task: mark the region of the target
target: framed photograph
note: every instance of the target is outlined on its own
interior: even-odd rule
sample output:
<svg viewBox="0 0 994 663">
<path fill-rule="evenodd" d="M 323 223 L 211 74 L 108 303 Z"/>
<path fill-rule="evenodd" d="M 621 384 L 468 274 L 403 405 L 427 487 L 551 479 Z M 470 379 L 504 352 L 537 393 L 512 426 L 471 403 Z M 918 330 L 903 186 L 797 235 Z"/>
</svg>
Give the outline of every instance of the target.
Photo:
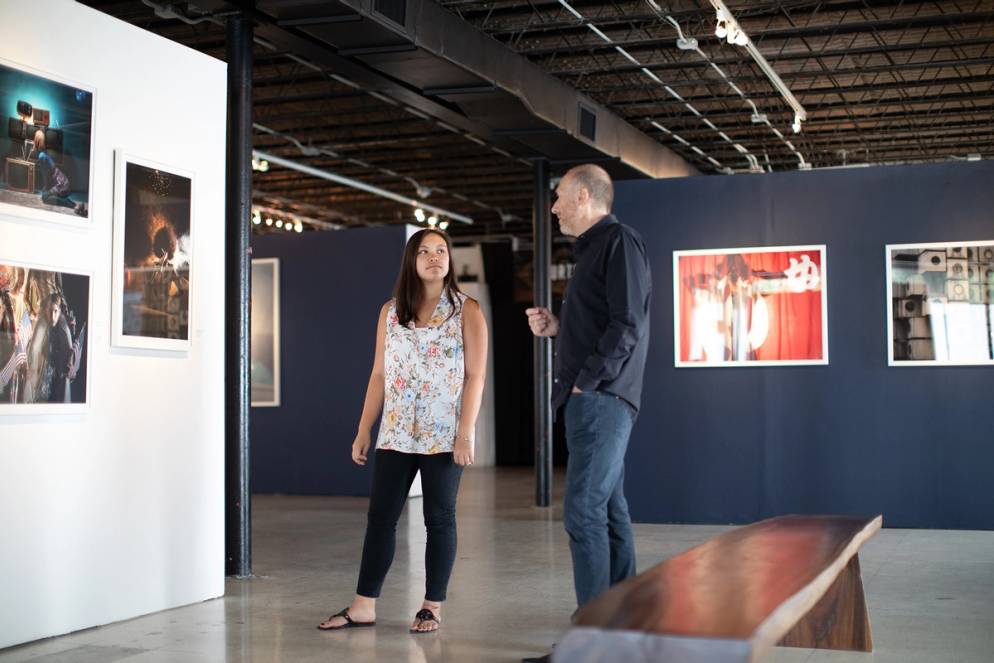
<svg viewBox="0 0 994 663">
<path fill-rule="evenodd" d="M 888 307 L 888 365 L 893 366 L 994 365 L 994 241 L 977 241 L 887 245 L 886 250 L 886 276 Z"/>
<path fill-rule="evenodd" d="M 191 342 L 191 297 L 193 278 L 193 219 L 192 215 L 193 175 L 182 170 L 130 155 L 118 149 L 115 154 L 114 248 L 112 318 L 112 340 L 117 347 L 187 351 Z"/>
<path fill-rule="evenodd" d="M 20 262 L 14 262 L 0 257 L 0 414 L 78 413 L 86 410 L 89 399 L 89 366 L 91 279 L 89 274 Z"/>
<path fill-rule="evenodd" d="M 823 365 L 828 363 L 826 249 L 824 245 L 675 251 L 673 256 L 675 365 L 681 367 L 752 366 L 775 365 Z"/>
<path fill-rule="evenodd" d="M 92 88 L 5 60 L 0 59 L 0 170 L 0 212 L 32 219 L 58 222 L 77 227 L 88 227 L 91 214 L 89 206 L 92 186 L 93 123 L 95 94 Z"/>
<path fill-rule="evenodd" d="M 280 315 L 279 260 L 275 258 L 252 260 L 251 283 L 251 364 L 250 372 L 251 386 L 251 406 L 256 407 L 275 407 L 280 405 Z"/>
</svg>

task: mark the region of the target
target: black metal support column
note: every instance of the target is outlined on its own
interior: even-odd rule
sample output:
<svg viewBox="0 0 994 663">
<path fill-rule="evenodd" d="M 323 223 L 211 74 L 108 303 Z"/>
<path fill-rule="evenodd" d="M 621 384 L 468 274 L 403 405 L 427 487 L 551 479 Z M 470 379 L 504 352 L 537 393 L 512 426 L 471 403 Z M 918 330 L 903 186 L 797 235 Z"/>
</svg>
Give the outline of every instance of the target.
<svg viewBox="0 0 994 663">
<path fill-rule="evenodd" d="M 552 381 L 552 340 L 548 338 L 534 337 L 534 370 L 535 392 L 534 415 L 535 435 L 536 506 L 550 506 L 551 500 L 553 456 L 552 441 L 552 414 L 550 400 Z M 551 309 L 551 288 L 550 273 L 551 251 L 551 209 L 549 183 L 549 165 L 547 160 L 540 159 L 535 162 L 535 184 L 533 222 L 533 238 L 534 242 L 533 285 L 534 306 Z"/>
<path fill-rule="evenodd" d="M 247 17 L 236 15 L 227 20 L 228 104 L 227 130 L 226 217 L 226 326 L 225 357 L 226 533 L 226 574 L 242 577 L 251 575 L 251 521 L 249 467 L 250 345 L 250 242 L 251 192 L 253 25 Z"/>
</svg>

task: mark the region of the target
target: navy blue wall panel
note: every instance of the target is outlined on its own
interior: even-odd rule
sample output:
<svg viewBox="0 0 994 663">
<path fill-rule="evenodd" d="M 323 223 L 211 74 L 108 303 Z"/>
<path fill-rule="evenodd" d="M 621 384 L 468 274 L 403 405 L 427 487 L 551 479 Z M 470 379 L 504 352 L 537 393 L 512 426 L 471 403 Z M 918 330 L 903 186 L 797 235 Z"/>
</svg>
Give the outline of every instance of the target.
<svg viewBox="0 0 994 663">
<path fill-rule="evenodd" d="M 994 367 L 887 367 L 884 244 L 994 239 L 994 162 L 979 162 L 628 182 L 618 183 L 615 210 L 620 219 L 641 231 L 653 265 L 652 336 L 643 405 L 628 452 L 626 488 L 634 519 L 649 522 L 741 523 L 786 513 L 883 514 L 887 526 L 994 529 Z M 826 243 L 827 247 L 829 366 L 733 368 L 674 368 L 672 250 Z"/>
<path fill-rule="evenodd" d="M 253 258 L 280 258 L 282 394 L 280 408 L 252 408 L 250 416 L 252 491 L 258 493 L 333 495 L 368 495 L 372 466 L 360 467 L 351 462 L 350 450 L 360 415 L 374 354 L 377 318 L 381 305 L 390 298 L 405 241 L 404 227 L 384 227 L 332 232 L 270 234 L 252 237 Z"/>
</svg>

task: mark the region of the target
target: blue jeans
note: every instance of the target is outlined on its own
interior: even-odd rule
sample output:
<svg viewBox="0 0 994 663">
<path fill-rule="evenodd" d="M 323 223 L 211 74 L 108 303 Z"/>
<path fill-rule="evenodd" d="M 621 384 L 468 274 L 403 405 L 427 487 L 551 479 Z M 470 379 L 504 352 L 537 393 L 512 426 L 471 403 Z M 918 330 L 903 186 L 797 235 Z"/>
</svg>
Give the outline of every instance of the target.
<svg viewBox="0 0 994 663">
<path fill-rule="evenodd" d="M 577 604 L 581 606 L 613 585 L 635 574 L 636 563 L 632 527 L 624 491 L 624 458 L 636 412 L 626 401 L 605 392 L 593 391 L 570 395 L 565 408 L 566 437 L 569 454 L 567 467 L 564 512 L 564 524 L 570 540 Z"/>
</svg>

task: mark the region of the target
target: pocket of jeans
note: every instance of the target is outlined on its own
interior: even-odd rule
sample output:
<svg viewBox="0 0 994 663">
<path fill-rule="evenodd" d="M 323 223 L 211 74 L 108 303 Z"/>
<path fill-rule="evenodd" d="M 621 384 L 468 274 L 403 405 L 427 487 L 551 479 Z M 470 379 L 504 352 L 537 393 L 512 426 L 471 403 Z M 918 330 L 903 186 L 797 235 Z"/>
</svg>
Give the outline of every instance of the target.
<svg viewBox="0 0 994 663">
<path fill-rule="evenodd" d="M 578 393 L 571 393 L 565 409 L 567 435 L 571 429 L 577 430 L 591 426 L 597 420 L 602 392 L 594 391 L 589 391 Z"/>
</svg>

